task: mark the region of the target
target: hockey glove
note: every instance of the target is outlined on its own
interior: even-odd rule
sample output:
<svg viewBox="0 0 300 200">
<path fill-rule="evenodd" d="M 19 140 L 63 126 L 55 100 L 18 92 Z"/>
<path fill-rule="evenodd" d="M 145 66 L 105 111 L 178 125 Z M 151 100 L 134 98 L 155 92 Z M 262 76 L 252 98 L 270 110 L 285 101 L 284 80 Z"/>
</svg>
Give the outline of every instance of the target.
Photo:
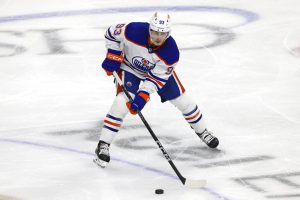
<svg viewBox="0 0 300 200">
<path fill-rule="evenodd" d="M 106 71 L 107 75 L 109 76 L 113 74 L 113 71 L 117 71 L 117 73 L 120 69 L 121 63 L 123 62 L 124 58 L 121 56 L 122 52 L 122 51 L 113 50 L 109 48 L 105 59 L 102 64 L 102 68 Z"/>
<path fill-rule="evenodd" d="M 137 112 L 142 110 L 145 105 L 150 99 L 149 93 L 148 93 L 144 91 L 139 91 L 132 102 L 127 102 L 126 104 L 131 114 L 135 115 L 136 113 L 137 115 Z"/>
</svg>

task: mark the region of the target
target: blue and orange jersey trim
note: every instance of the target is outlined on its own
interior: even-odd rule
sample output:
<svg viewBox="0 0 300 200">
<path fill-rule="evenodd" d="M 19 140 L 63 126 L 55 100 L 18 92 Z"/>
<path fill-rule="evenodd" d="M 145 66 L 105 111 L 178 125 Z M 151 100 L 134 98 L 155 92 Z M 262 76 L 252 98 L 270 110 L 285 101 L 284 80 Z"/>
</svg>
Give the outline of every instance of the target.
<svg viewBox="0 0 300 200">
<path fill-rule="evenodd" d="M 183 85 L 177 75 L 175 71 L 173 71 L 173 75 L 175 79 L 175 80 L 179 86 L 180 90 L 180 92 L 182 95 L 185 91 L 185 89 Z"/>
<path fill-rule="evenodd" d="M 128 24 L 127 25 L 125 29 L 125 39 L 141 47 L 143 47 L 147 49 L 150 47 L 149 44 L 149 23 L 141 22 L 132 22 Z M 168 66 L 171 66 L 175 64 L 179 61 L 179 50 L 175 41 L 172 36 L 169 36 L 163 45 L 153 49 L 153 53 Z"/>
<path fill-rule="evenodd" d="M 158 91 L 160 89 L 166 84 L 167 80 L 166 80 L 156 76 L 150 71 L 149 72 L 146 77 L 146 81 L 147 80 L 153 83 L 157 88 Z"/>
<path fill-rule="evenodd" d="M 120 43 L 120 41 L 119 41 L 111 34 L 110 27 L 109 27 L 106 32 L 105 34 L 105 38 L 108 40 L 112 41 L 113 42 Z"/>
</svg>

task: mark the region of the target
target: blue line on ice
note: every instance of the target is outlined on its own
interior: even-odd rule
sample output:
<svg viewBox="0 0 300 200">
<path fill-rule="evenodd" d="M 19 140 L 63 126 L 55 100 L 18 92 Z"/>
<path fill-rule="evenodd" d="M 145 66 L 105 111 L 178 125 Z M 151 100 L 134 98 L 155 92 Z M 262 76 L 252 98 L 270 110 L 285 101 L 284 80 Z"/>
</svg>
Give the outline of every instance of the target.
<svg viewBox="0 0 300 200">
<path fill-rule="evenodd" d="M 1 137 L 0 142 L 6 143 L 10 143 L 24 145 L 48 149 L 59 150 L 59 151 L 75 153 L 80 154 L 91 156 L 94 156 L 94 153 L 92 153 L 75 149 L 64 147 L 48 144 L 37 143 L 28 141 L 12 139 L 2 138 Z M 112 157 L 111 158 L 112 160 L 135 167 L 143 169 L 143 170 L 155 173 L 174 179 L 178 180 L 178 177 L 169 173 L 150 167 L 136 163 L 116 158 Z M 202 188 L 203 191 L 207 192 L 216 198 L 216 199 L 229 200 L 231 200 L 226 197 L 225 197 L 218 193 L 208 188 Z"/>
</svg>

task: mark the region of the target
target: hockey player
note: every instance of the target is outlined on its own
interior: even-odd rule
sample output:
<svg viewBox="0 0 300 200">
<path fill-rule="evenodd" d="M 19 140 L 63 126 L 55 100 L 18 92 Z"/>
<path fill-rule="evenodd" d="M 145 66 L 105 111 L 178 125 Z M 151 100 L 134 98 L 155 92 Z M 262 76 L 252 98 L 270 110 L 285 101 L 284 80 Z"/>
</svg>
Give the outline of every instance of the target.
<svg viewBox="0 0 300 200">
<path fill-rule="evenodd" d="M 197 105 L 185 92 L 185 90 L 174 70 L 176 65 L 179 60 L 179 51 L 175 41 L 171 35 L 170 18 L 169 14 L 155 13 L 151 19 L 150 23 L 134 22 L 126 24 L 119 24 L 109 27 L 105 33 L 107 53 L 106 57 L 102 64 L 102 68 L 106 71 L 107 75 L 112 75 L 114 70 L 117 72 L 127 90 L 129 91 L 133 98 L 133 102 L 128 102 L 126 96 L 119 85 L 117 85 L 117 94 L 111 107 L 104 120 L 99 142 L 95 151 L 96 155 L 94 162 L 104 168 L 110 160 L 109 147 L 122 125 L 123 120 L 129 111 L 133 115 L 142 110 L 146 104 L 150 99 L 150 94 L 157 92 L 161 98 L 162 102 L 168 101 L 180 110 L 186 120 L 203 142 L 212 148 L 216 148 L 219 143 L 218 139 L 210 132 L 206 128 L 201 111 Z"/>
</svg>

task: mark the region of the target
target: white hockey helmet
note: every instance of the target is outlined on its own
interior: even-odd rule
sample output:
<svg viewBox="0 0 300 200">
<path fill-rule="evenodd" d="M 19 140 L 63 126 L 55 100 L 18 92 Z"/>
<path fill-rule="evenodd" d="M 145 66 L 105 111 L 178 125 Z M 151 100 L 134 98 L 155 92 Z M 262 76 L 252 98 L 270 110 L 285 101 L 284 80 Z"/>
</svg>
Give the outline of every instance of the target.
<svg viewBox="0 0 300 200">
<path fill-rule="evenodd" d="M 170 18 L 169 14 L 160 13 L 156 12 L 152 17 L 150 21 L 150 30 L 156 31 L 159 32 L 166 32 L 170 33 L 171 29 L 170 25 Z"/>
</svg>

